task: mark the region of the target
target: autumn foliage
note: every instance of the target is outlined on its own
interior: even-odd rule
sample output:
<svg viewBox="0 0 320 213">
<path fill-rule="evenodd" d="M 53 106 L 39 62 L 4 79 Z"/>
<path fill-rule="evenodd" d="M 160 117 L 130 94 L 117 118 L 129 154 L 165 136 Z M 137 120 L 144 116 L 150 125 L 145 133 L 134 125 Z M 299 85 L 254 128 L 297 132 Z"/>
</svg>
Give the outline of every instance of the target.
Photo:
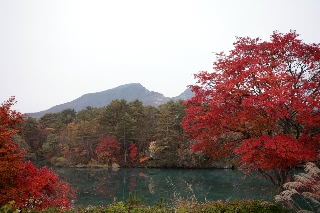
<svg viewBox="0 0 320 213">
<path fill-rule="evenodd" d="M 18 131 L 18 126 L 23 120 L 22 114 L 11 109 L 15 102 L 14 98 L 11 98 L 0 106 L 0 207 L 10 201 L 15 201 L 15 206 L 19 208 L 26 208 L 41 209 L 49 207 L 53 207 L 67 208 L 71 207 L 71 200 L 75 198 L 75 191 L 71 188 L 69 184 L 64 181 L 60 180 L 56 174 L 52 170 L 45 167 L 39 169 L 30 162 L 23 162 L 24 155 L 23 150 L 16 145 L 12 138 Z"/>
<path fill-rule="evenodd" d="M 131 143 L 129 147 L 129 154 L 131 162 L 136 162 L 137 160 L 138 149 L 136 145 L 133 143 Z"/>
<path fill-rule="evenodd" d="M 293 167 L 303 162 L 315 159 L 319 150 L 320 98 L 320 44 L 307 44 L 298 39 L 299 35 L 292 31 L 285 34 L 274 32 L 271 36 L 269 41 L 261 41 L 260 39 L 238 38 L 229 54 L 221 53 L 217 54 L 213 72 L 201 72 L 195 75 L 198 84 L 190 86 L 195 94 L 193 98 L 186 102 L 187 109 L 183 124 L 184 129 L 196 142 L 192 150 L 203 152 L 215 159 L 227 156 L 233 153 L 239 156 L 242 168 L 249 172 L 253 170 L 257 170 L 276 185 L 280 186 L 285 182 Z"/>
<path fill-rule="evenodd" d="M 95 154 L 96 153 L 99 160 L 107 163 L 117 154 L 119 154 L 120 148 L 120 147 L 117 140 L 114 136 L 107 136 L 103 138 L 102 138 L 98 144 L 95 150 Z"/>
<path fill-rule="evenodd" d="M 35 209 L 42 209 L 52 207 L 69 208 L 71 205 L 71 200 L 75 198 L 75 192 L 68 183 L 64 181 L 59 179 L 57 174 L 56 174 L 50 169 L 46 167 L 43 167 L 39 169 L 29 161 L 24 163 L 17 178 L 17 187 L 19 190 L 19 194 L 18 199 L 15 199 L 16 205 Z"/>
<path fill-rule="evenodd" d="M 22 150 L 13 142 L 12 136 L 18 132 L 17 127 L 22 121 L 23 119 L 21 114 L 11 109 L 11 107 L 15 102 L 13 97 L 7 101 L 3 103 L 0 107 L 0 205 L 12 200 L 17 196 L 18 192 L 16 186 L 16 179 L 20 171 L 22 163 L 23 155 Z"/>
</svg>

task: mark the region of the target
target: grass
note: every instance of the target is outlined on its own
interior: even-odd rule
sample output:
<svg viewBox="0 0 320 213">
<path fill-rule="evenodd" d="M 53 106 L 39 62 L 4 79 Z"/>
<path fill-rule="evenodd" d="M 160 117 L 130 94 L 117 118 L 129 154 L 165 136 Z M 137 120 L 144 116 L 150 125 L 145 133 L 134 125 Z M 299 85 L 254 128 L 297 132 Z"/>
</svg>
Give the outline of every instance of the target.
<svg viewBox="0 0 320 213">
<path fill-rule="evenodd" d="M 285 209 L 279 205 L 261 200 L 252 200 L 216 201 L 208 201 L 203 203 L 199 203 L 194 200 L 180 200 L 175 202 L 174 205 L 168 205 L 162 198 L 152 206 L 148 206 L 143 204 L 143 199 L 136 193 L 130 195 L 128 199 L 124 201 L 116 202 L 106 206 L 99 206 L 79 207 L 68 210 L 66 210 L 55 208 L 46 209 L 41 211 L 38 211 L 30 209 L 24 209 L 19 212 L 27 212 L 34 213 L 38 212 L 51 213 L 59 212 L 72 213 L 140 213 L 187 213 L 191 212 L 194 213 L 203 212 L 208 213 L 212 212 L 227 213 L 231 213 L 235 212 L 240 213 L 258 212 L 265 213 L 269 213 L 276 212 L 274 213 L 290 212 L 286 209 Z M 11 206 L 13 205 L 10 204 L 3 206 L 0 210 L 1 213 L 9 213 L 18 212 Z"/>
</svg>

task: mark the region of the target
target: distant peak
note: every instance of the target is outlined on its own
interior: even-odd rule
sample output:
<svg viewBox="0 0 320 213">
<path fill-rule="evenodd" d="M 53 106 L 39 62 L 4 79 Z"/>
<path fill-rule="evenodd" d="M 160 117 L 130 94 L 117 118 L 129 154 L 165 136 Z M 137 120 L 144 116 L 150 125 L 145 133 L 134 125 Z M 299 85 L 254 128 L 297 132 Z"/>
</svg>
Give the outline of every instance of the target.
<svg viewBox="0 0 320 213">
<path fill-rule="evenodd" d="M 133 86 L 136 87 L 141 87 L 146 88 L 144 87 L 139 83 L 127 83 L 129 84 L 126 84 L 116 87 L 117 88 L 133 87 Z"/>
<path fill-rule="evenodd" d="M 181 99 L 185 100 L 192 97 L 192 92 L 187 90 L 180 95 L 174 98 L 169 98 L 158 92 L 150 91 L 143 86 L 139 83 L 128 83 L 114 88 L 99 92 L 93 93 L 89 93 L 82 96 L 69 102 L 61 104 L 54 106 L 49 109 L 40 112 L 34 113 L 28 113 L 27 112 L 28 116 L 38 118 L 42 116 L 47 113 L 56 113 L 66 109 L 73 109 L 77 111 L 84 109 L 89 106 L 99 108 L 104 107 L 111 103 L 112 101 L 117 99 L 119 100 L 123 99 L 129 102 L 129 101 L 138 100 L 142 101 L 144 105 L 158 106 L 165 103 L 170 100 L 176 100 Z"/>
</svg>

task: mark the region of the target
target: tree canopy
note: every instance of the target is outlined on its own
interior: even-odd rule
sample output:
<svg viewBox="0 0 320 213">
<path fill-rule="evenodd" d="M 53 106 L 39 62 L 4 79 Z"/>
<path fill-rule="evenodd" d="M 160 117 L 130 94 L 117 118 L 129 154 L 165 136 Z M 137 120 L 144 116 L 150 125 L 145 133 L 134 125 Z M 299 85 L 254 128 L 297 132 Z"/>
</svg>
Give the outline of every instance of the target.
<svg viewBox="0 0 320 213">
<path fill-rule="evenodd" d="M 56 207 L 67 208 L 71 207 L 71 200 L 75 198 L 75 194 L 74 191 L 67 182 L 60 180 L 56 174 L 52 170 L 45 167 L 39 169 L 29 161 L 24 162 L 24 150 L 17 145 L 14 141 L 14 136 L 19 130 L 20 125 L 23 121 L 23 114 L 11 109 L 15 102 L 14 96 L 0 106 L 0 207 L 10 201 L 15 201 L 15 206 L 19 208 L 25 208 L 42 209 L 50 207 Z"/>
<path fill-rule="evenodd" d="M 195 75 L 198 83 L 190 86 L 196 95 L 186 102 L 186 115 L 183 121 L 183 127 L 190 137 L 196 141 L 193 147 L 193 151 L 199 151 L 207 154 L 215 160 L 233 153 L 240 158 L 241 167 L 247 171 L 257 170 L 276 185 L 280 186 L 285 182 L 293 167 L 303 162 L 316 159 L 319 150 L 320 98 L 320 44 L 305 44 L 295 31 L 284 34 L 275 31 L 271 36 L 269 41 L 263 41 L 258 38 L 239 37 L 234 44 L 234 48 L 228 54 L 222 53 L 216 54 L 216 60 L 213 64 L 213 72 L 202 71 Z"/>
</svg>

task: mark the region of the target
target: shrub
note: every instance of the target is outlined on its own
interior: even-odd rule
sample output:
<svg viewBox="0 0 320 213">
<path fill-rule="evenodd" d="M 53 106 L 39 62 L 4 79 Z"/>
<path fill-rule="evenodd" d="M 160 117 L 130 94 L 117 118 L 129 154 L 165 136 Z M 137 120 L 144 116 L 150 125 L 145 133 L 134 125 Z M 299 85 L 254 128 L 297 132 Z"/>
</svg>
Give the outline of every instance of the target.
<svg viewBox="0 0 320 213">
<path fill-rule="evenodd" d="M 7 202 L 9 203 L 5 205 L 0 208 L 0 213 L 18 213 L 19 211 L 14 207 L 14 203 L 16 202 L 13 201 L 9 201 L 11 202 Z"/>
<path fill-rule="evenodd" d="M 294 176 L 294 181 L 285 183 L 283 186 L 285 190 L 275 197 L 276 201 L 281 203 L 288 208 L 296 212 L 304 210 L 308 213 L 310 209 L 312 213 L 320 210 L 320 170 L 314 163 L 308 162 L 304 167 L 305 173 L 301 173 Z"/>
<path fill-rule="evenodd" d="M 280 206 L 269 202 L 263 201 L 238 200 L 234 200 L 236 201 L 231 201 L 223 202 L 221 201 L 209 202 L 200 206 L 199 207 L 195 212 L 240 212 L 238 213 L 247 212 L 275 212 L 279 213 L 284 212 L 288 212 L 288 211 Z"/>
<path fill-rule="evenodd" d="M 199 213 L 203 212 L 206 213 L 214 212 L 247 213 L 251 212 L 272 213 L 283 213 L 288 211 L 279 205 L 264 201 L 253 201 L 245 200 L 225 201 L 227 202 L 219 201 L 211 201 L 204 203 L 194 203 L 191 207 L 187 201 L 180 201 L 180 206 L 171 207 L 161 202 L 161 205 L 146 206 L 141 204 L 141 200 L 139 196 L 132 195 L 131 200 L 133 202 L 128 202 L 128 200 L 125 202 L 119 202 L 113 203 L 105 207 L 100 206 L 94 207 L 81 207 L 69 210 L 64 210 L 56 208 L 52 208 L 43 210 L 40 212 L 51 213 L 59 212 L 78 213 L 133 213 L 190 213 L 188 212 Z M 38 212 L 34 210 L 29 211 L 30 212 Z M 6 212 L 12 212 L 11 210 Z"/>
</svg>

